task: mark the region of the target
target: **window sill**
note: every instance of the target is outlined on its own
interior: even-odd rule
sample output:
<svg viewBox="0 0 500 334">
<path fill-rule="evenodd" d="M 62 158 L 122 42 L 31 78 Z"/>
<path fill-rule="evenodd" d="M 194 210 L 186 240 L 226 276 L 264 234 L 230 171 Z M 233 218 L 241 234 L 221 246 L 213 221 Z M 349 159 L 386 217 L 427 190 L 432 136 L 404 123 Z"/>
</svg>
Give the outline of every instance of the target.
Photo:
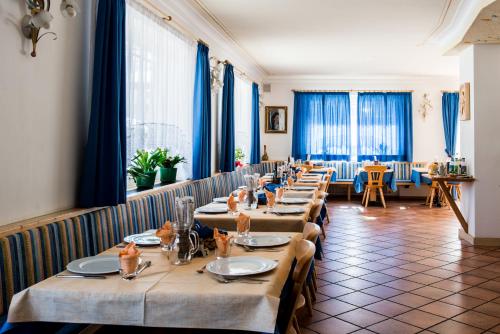
<svg viewBox="0 0 500 334">
<path fill-rule="evenodd" d="M 193 181 L 191 180 L 184 180 L 180 181 L 176 181 L 175 183 L 170 184 L 166 184 L 156 183 L 153 189 L 138 190 L 137 188 L 134 188 L 127 190 L 127 201 L 136 199 L 150 195 L 160 193 L 165 191 L 169 189 L 173 189 L 178 187 L 189 183 Z"/>
</svg>

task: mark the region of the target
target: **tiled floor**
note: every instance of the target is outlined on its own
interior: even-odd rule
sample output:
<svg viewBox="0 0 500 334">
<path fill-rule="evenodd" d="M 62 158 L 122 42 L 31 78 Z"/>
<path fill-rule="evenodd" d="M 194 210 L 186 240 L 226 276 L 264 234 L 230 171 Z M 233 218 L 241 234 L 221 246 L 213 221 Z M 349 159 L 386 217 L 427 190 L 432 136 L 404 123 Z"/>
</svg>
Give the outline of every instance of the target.
<svg viewBox="0 0 500 334">
<path fill-rule="evenodd" d="M 329 201 L 330 224 L 326 226 L 327 238 L 324 242 L 325 260 L 317 262 L 318 282 L 319 289 L 312 319 L 304 319 L 303 333 L 380 333 L 387 334 L 426 333 L 444 333 L 449 334 L 500 333 L 500 249 L 473 247 L 457 239 L 458 223 L 451 210 L 444 208 L 429 209 L 418 202 L 388 202 L 388 208 L 374 207 L 363 208 L 355 202 L 343 202 Z"/>
</svg>

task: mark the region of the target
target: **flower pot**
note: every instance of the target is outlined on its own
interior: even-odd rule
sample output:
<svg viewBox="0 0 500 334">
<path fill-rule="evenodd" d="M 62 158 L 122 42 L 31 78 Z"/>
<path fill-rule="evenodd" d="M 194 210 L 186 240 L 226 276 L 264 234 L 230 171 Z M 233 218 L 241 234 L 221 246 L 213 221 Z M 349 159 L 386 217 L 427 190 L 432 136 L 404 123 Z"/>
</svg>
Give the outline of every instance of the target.
<svg viewBox="0 0 500 334">
<path fill-rule="evenodd" d="M 177 168 L 167 168 L 161 167 L 160 170 L 160 179 L 162 183 L 175 183 L 176 181 Z"/>
<path fill-rule="evenodd" d="M 136 185 L 138 189 L 151 189 L 154 187 L 157 171 L 155 170 L 156 171 L 146 173 L 143 175 L 137 177 L 136 180 Z"/>
</svg>

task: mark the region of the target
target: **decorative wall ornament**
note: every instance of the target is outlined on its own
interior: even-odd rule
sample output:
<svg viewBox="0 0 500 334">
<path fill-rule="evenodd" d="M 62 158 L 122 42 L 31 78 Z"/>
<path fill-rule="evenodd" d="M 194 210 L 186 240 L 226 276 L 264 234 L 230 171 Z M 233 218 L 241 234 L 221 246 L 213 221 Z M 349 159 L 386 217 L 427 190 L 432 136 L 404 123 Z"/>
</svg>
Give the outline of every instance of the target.
<svg viewBox="0 0 500 334">
<path fill-rule="evenodd" d="M 222 73 L 224 65 L 224 63 L 216 58 L 214 57 L 210 57 L 210 63 L 211 83 L 211 87 L 212 93 L 217 93 L 223 86 L 223 82 Z"/>
<path fill-rule="evenodd" d="M 470 84 L 471 83 L 467 82 L 460 86 L 459 100 L 459 104 L 460 120 L 463 121 L 470 120 Z"/>
<path fill-rule="evenodd" d="M 31 56 L 35 58 L 37 54 L 36 51 L 37 44 L 45 35 L 53 35 L 53 40 L 57 40 L 57 35 L 53 32 L 47 32 L 40 34 L 41 28 L 50 29 L 50 24 L 53 19 L 53 15 L 49 12 L 51 5 L 51 0 L 24 0 L 30 12 L 31 13 L 24 16 L 21 22 L 21 29 L 24 36 L 32 41 L 32 49 Z M 75 0 L 62 0 L 59 8 L 64 17 L 74 17 L 78 14 L 79 8 Z"/>
<path fill-rule="evenodd" d="M 265 133 L 287 133 L 287 128 L 288 118 L 287 112 L 288 106 L 265 106 Z"/>
<path fill-rule="evenodd" d="M 424 93 L 422 99 L 422 101 L 419 108 L 419 112 L 423 119 L 425 120 L 428 115 L 432 112 L 433 108 L 433 107 L 429 98 L 429 95 L 426 93 Z"/>
</svg>

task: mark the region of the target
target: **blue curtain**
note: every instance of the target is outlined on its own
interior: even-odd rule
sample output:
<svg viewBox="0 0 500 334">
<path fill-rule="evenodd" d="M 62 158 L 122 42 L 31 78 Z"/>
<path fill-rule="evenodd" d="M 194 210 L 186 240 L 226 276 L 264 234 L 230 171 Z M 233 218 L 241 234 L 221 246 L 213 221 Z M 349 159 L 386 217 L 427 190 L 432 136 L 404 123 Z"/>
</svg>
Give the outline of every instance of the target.
<svg viewBox="0 0 500 334">
<path fill-rule="evenodd" d="M 260 118 L 259 109 L 259 93 L 258 86 L 255 82 L 252 85 L 252 122 L 251 137 L 250 164 L 256 164 L 260 163 L 261 156 L 260 155 L 260 133 L 259 116 Z"/>
<path fill-rule="evenodd" d="M 234 170 L 235 156 L 235 139 L 234 116 L 234 79 L 233 66 L 230 64 L 226 64 L 224 72 L 222 103 L 221 138 L 221 148 L 219 165 L 219 169 L 223 172 L 230 172 Z"/>
<path fill-rule="evenodd" d="M 446 148 L 445 146 L 445 151 L 447 155 L 451 157 L 455 155 L 456 142 L 457 136 L 458 117 L 459 107 L 459 93 L 443 93 L 442 98 L 442 114 Z"/>
<path fill-rule="evenodd" d="M 411 93 L 358 93 L 358 152 L 358 161 L 371 160 L 376 156 L 379 161 L 412 161 L 413 136 L 412 129 L 412 97 Z"/>
<path fill-rule="evenodd" d="M 351 149 L 350 138 L 350 104 L 349 93 L 313 93 L 295 92 L 294 101 L 294 113 L 292 143 L 292 156 L 296 159 L 305 159 L 309 153 L 312 159 L 331 160 L 345 160 L 349 159 Z"/>
<path fill-rule="evenodd" d="M 80 189 L 80 204 L 82 207 L 111 206 L 126 202 L 126 106 L 125 37 L 125 0 L 117 0 L 115 1 L 99 1 L 96 24 L 94 54 L 92 100 L 88 137 L 84 160 Z"/>
<path fill-rule="evenodd" d="M 195 77 L 193 108 L 193 158 L 192 156 L 193 179 L 200 179 L 210 177 L 211 173 L 211 98 L 209 52 L 209 48 L 202 43 L 198 43 Z"/>
</svg>

